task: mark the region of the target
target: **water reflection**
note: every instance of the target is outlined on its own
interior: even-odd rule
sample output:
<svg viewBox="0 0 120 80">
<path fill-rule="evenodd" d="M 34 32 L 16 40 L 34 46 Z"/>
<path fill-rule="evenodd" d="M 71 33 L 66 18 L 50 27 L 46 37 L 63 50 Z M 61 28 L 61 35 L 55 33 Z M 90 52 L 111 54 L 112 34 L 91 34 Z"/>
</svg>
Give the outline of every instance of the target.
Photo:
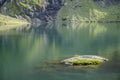
<svg viewBox="0 0 120 80">
<path fill-rule="evenodd" d="M 101 70 L 107 73 L 120 73 L 120 68 L 119 70 L 120 66 L 120 62 L 119 64 L 120 58 L 119 59 L 120 55 L 120 51 L 114 51 L 116 52 L 111 52 L 111 58 L 109 62 L 107 63 L 105 64 L 107 65 L 103 65 L 101 69 L 103 69 Z M 109 54 L 110 54 L 110 53 L 109 52 Z"/>
<path fill-rule="evenodd" d="M 118 80 L 120 77 L 119 78 L 120 71 L 119 66 L 120 68 L 119 60 L 120 62 L 119 56 L 120 58 L 120 35 L 119 37 L 120 31 L 120 27 L 119 29 L 120 24 L 95 24 L 97 23 L 91 24 L 83 24 L 75 26 L 76 25 L 64 25 L 60 26 L 59 24 L 53 23 L 48 25 L 46 24 L 41 25 L 38 27 L 34 26 L 30 27 L 23 27 L 20 29 L 13 30 L 5 32 L 0 32 L 0 80 L 10 80 L 8 79 L 15 80 L 33 80 L 33 79 L 37 80 L 41 79 L 46 80 L 74 80 L 72 79 L 79 80 L 100 80 Z M 105 57 L 106 57 L 110 60 L 108 63 L 104 64 L 99 67 L 95 69 L 91 68 L 83 68 L 79 69 L 71 68 L 66 68 L 60 65 L 56 64 L 56 65 L 51 63 L 55 63 L 60 61 L 59 60 L 63 59 L 63 58 L 75 55 L 76 54 L 80 54 L 78 55 L 85 54 L 90 54 L 99 55 Z"/>
</svg>

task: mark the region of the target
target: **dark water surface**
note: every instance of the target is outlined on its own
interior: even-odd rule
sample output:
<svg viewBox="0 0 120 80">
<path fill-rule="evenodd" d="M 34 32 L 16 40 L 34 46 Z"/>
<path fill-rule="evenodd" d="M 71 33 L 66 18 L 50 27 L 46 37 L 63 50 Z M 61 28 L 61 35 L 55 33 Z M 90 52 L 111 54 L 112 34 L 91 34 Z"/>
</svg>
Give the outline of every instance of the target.
<svg viewBox="0 0 120 80">
<path fill-rule="evenodd" d="M 90 24 L 72 25 L 68 26 L 64 24 L 60 25 L 56 24 L 53 23 L 53 24 L 37 26 L 21 28 L 16 29 L 3 32 L 0 32 L 0 80 L 120 80 L 120 24 L 116 23 L 106 24 L 99 24 L 93 23 L 95 24 Z M 74 55 L 96 55 L 105 57 L 109 59 L 109 61 L 103 64 L 98 67 L 81 67 L 83 68 L 77 67 L 73 67 L 65 66 L 58 64 L 57 63 L 61 60 Z"/>
</svg>

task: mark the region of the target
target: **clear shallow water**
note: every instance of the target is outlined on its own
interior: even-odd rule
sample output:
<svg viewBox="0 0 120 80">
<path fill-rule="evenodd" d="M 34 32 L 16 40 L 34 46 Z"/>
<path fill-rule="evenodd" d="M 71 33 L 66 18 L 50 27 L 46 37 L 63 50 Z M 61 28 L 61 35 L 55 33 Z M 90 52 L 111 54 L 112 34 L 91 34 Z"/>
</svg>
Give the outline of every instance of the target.
<svg viewBox="0 0 120 80">
<path fill-rule="evenodd" d="M 5 32 L 0 32 L 0 80 L 120 80 L 120 24 L 116 23 L 112 24 L 88 24 L 74 25 L 66 26 L 65 24 L 61 25 L 55 24 L 46 25 L 42 25 L 38 27 L 34 26 L 32 27 L 20 28 L 13 30 L 12 30 Z M 69 67 L 57 64 L 61 59 L 65 59 L 67 57 L 73 56 L 76 55 L 97 55 L 105 57 L 109 59 L 109 62 L 107 62 L 100 66 L 96 68 L 92 67 L 82 67 L 84 68 Z"/>
</svg>

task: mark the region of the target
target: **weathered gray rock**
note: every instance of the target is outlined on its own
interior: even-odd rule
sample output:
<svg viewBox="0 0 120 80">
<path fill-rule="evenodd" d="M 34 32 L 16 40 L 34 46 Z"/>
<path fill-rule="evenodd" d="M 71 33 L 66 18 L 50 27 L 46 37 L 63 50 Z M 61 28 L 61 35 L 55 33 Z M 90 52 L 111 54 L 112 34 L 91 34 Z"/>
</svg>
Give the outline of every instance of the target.
<svg viewBox="0 0 120 80">
<path fill-rule="evenodd" d="M 92 0 L 97 3 L 102 7 L 106 7 L 112 5 L 114 5 L 120 3 L 120 0 Z"/>
<path fill-rule="evenodd" d="M 50 22 L 48 21 L 54 20 L 55 17 L 59 9 L 63 6 L 64 2 L 64 0 L 43 0 L 43 2 L 41 6 L 35 5 L 30 4 L 28 0 L 26 3 L 26 0 L 14 0 L 16 1 L 10 0 L 4 0 L 0 1 L 0 9 L 1 7 L 0 12 L 3 14 L 7 14 L 8 16 L 8 12 L 10 16 L 15 17 L 16 17 L 15 15 L 24 17 L 25 19 L 27 15 L 27 19 L 29 17 L 31 20 L 28 21 L 32 21 L 32 19 L 36 18 L 40 20 L 46 22 Z M 20 5 L 20 2 L 24 3 L 25 6 L 28 6 L 29 4 L 29 7 L 24 7 Z M 13 5 L 15 6 L 12 6 Z"/>
<path fill-rule="evenodd" d="M 108 61 L 108 59 L 98 56 L 92 55 L 80 55 L 82 56 L 77 56 L 63 60 L 59 63 L 61 63 L 67 65 L 96 65 L 102 63 L 106 61 Z"/>
</svg>

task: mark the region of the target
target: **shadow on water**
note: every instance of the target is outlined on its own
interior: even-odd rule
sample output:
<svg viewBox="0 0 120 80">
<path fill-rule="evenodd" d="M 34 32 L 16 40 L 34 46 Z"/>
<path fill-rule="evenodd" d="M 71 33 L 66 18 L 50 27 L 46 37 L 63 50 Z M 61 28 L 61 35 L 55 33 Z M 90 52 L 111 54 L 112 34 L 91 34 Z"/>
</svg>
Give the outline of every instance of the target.
<svg viewBox="0 0 120 80">
<path fill-rule="evenodd" d="M 120 60 L 120 51 L 113 51 L 115 52 L 111 52 L 113 53 L 109 55 L 111 55 L 111 60 L 110 58 L 109 62 L 102 66 L 101 67 L 102 70 L 99 70 L 105 73 L 119 73 L 120 75 L 120 62 L 119 64 Z"/>
</svg>

